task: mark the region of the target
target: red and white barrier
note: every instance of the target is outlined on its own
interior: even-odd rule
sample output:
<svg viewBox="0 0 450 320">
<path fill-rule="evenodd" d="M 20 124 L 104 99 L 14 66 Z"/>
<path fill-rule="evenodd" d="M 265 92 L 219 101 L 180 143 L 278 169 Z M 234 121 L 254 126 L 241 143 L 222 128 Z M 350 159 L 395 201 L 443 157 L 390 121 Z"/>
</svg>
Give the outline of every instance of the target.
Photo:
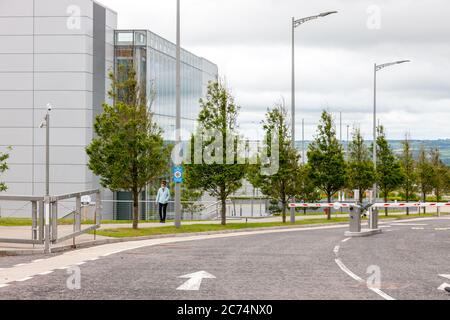
<svg viewBox="0 0 450 320">
<path fill-rule="evenodd" d="M 450 203 L 422 203 L 377 203 L 372 205 L 372 208 L 435 208 L 450 207 Z M 289 204 L 289 208 L 333 208 L 335 209 L 355 207 L 361 207 L 357 204 L 353 203 L 293 203 Z"/>
<path fill-rule="evenodd" d="M 291 208 L 333 208 L 338 209 L 343 208 L 358 207 L 360 206 L 354 203 L 292 203 L 288 205 Z"/>
<path fill-rule="evenodd" d="M 418 202 L 420 203 L 377 203 L 372 206 L 374 208 L 431 208 L 429 207 L 434 208 L 449 207 L 450 209 L 450 203 L 422 203 Z"/>
</svg>

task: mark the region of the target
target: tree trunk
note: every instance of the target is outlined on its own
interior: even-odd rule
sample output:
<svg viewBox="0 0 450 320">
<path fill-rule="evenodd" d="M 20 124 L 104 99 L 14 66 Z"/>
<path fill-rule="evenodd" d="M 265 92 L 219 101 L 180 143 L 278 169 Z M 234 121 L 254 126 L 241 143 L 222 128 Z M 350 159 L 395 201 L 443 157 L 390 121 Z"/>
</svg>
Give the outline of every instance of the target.
<svg viewBox="0 0 450 320">
<path fill-rule="evenodd" d="M 282 217 L 283 223 L 286 223 L 287 222 L 286 213 L 286 201 L 282 201 Z"/>
<path fill-rule="evenodd" d="M 226 226 L 227 222 L 226 219 L 226 197 L 221 197 L 221 225 Z"/>
<path fill-rule="evenodd" d="M 139 219 L 139 193 L 137 190 L 133 190 L 133 229 L 137 230 L 138 229 Z"/>
<path fill-rule="evenodd" d="M 388 201 L 388 197 L 386 193 L 384 199 L 385 203 L 389 202 Z M 388 212 L 388 208 L 385 208 L 385 216 L 387 217 L 389 215 Z"/>
<path fill-rule="evenodd" d="M 425 204 L 426 200 L 426 193 L 421 194 L 423 195 L 423 201 Z M 423 213 L 426 214 L 426 207 L 423 208 Z M 420 212 L 420 209 L 419 210 Z"/>
<path fill-rule="evenodd" d="M 409 193 L 407 190 L 405 193 L 406 203 L 409 203 L 409 197 L 410 199 Z M 411 215 L 410 214 L 410 209 L 411 208 L 407 207 L 406 212 L 407 216 Z"/>
<path fill-rule="evenodd" d="M 327 220 L 331 220 L 331 208 L 327 208 Z M 327 197 L 329 205 L 332 201 L 331 202 L 332 198 L 332 195 L 328 194 Z"/>
</svg>

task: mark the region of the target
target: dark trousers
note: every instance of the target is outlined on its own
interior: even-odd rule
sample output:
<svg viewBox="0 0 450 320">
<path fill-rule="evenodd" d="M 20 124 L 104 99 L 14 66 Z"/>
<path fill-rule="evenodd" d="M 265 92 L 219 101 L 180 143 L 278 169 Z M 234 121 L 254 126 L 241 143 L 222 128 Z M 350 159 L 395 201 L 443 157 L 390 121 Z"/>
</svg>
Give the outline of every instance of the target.
<svg viewBox="0 0 450 320">
<path fill-rule="evenodd" d="M 160 221 L 165 222 L 166 220 L 167 214 L 167 210 L 168 204 L 165 204 L 159 203 L 159 209 Z"/>
</svg>

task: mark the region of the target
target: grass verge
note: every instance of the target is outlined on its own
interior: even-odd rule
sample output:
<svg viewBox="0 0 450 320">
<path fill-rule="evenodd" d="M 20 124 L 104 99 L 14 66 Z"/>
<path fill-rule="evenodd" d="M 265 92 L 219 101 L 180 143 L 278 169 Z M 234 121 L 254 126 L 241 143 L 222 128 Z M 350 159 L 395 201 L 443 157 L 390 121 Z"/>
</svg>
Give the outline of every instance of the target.
<svg viewBox="0 0 450 320">
<path fill-rule="evenodd" d="M 125 238 L 142 237 L 162 235 L 170 235 L 196 233 L 232 230 L 252 229 L 276 227 L 289 227 L 294 225 L 288 223 L 284 224 L 280 222 L 272 222 L 268 223 L 229 223 L 228 225 L 224 226 L 217 224 L 202 224 L 184 225 L 178 229 L 173 226 L 147 228 L 143 228 L 136 230 L 129 228 L 106 229 L 97 231 L 97 235 L 115 238 Z M 348 217 L 338 217 L 330 220 L 324 219 L 312 219 L 297 221 L 296 226 L 304 226 L 322 224 L 328 224 L 348 222 Z M 429 217 L 435 217 L 435 214 L 422 214 L 421 216 L 415 215 L 411 216 L 403 215 L 380 216 L 380 219 L 391 219 L 404 220 Z"/>
</svg>

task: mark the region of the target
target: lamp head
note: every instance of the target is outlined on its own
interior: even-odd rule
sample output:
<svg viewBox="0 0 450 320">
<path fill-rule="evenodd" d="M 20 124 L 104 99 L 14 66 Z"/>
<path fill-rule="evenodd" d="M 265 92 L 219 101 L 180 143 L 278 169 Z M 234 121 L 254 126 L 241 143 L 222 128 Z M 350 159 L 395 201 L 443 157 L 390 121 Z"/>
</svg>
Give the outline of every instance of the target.
<svg viewBox="0 0 450 320">
<path fill-rule="evenodd" d="M 328 16 L 329 15 L 339 13 L 336 11 L 328 11 L 330 12 L 325 12 L 320 14 L 319 16 L 322 17 Z"/>
<path fill-rule="evenodd" d="M 53 106 L 49 103 L 47 105 L 47 110 L 48 112 L 52 111 Z"/>
</svg>

